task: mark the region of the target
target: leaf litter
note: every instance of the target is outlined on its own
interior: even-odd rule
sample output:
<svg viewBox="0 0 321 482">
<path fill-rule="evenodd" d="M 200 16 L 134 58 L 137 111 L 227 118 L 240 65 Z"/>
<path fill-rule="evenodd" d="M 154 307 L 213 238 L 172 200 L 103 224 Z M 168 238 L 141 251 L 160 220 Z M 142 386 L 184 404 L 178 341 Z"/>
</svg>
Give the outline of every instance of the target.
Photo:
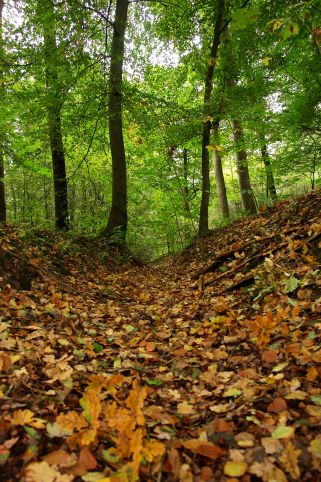
<svg viewBox="0 0 321 482">
<path fill-rule="evenodd" d="M 321 233 L 320 191 L 294 201 L 277 203 L 262 214 L 242 219 L 189 246 L 180 255 L 165 258 L 152 265 L 143 267 L 118 249 L 105 243 L 41 231 L 30 234 L 16 227 L 4 226 L 0 231 L 1 277 L 0 317 L 0 480 L 33 482 L 96 481 L 115 482 L 138 481 L 298 481 L 320 480 L 321 476 Z"/>
</svg>

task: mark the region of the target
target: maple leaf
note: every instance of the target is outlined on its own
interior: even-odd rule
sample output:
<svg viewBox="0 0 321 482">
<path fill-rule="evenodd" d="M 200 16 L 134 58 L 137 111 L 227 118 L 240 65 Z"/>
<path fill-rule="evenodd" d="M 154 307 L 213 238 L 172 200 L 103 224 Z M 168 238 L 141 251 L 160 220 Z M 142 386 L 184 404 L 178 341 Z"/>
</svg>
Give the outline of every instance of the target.
<svg viewBox="0 0 321 482">
<path fill-rule="evenodd" d="M 40 462 L 34 462 L 29 465 L 26 469 L 26 474 L 25 478 L 26 482 L 70 482 L 74 480 L 74 475 L 66 475 L 68 474 L 62 475 L 57 469 L 55 465 L 51 466 L 45 461 Z"/>
<path fill-rule="evenodd" d="M 26 425 L 31 426 L 38 429 L 41 429 L 45 427 L 45 420 L 37 418 L 35 418 L 35 416 L 33 412 L 27 409 L 25 410 L 18 410 L 14 411 L 12 416 L 11 419 L 11 423 L 14 425 Z"/>
<path fill-rule="evenodd" d="M 300 469 L 298 465 L 298 461 L 299 457 L 302 453 L 301 449 L 296 449 L 293 443 L 289 441 L 286 446 L 279 459 L 282 464 L 284 468 L 290 475 L 294 480 L 300 479 Z"/>
</svg>

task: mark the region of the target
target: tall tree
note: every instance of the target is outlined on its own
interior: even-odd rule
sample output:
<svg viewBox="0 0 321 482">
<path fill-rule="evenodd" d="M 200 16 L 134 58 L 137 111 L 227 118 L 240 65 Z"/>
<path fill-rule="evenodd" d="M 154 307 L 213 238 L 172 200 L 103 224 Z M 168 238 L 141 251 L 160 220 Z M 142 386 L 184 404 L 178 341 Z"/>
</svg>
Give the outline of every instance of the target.
<svg viewBox="0 0 321 482">
<path fill-rule="evenodd" d="M 0 95 L 1 101 L 0 114 L 2 112 L 0 123 L 0 222 L 6 222 L 6 207 L 5 192 L 4 177 L 5 173 L 4 166 L 4 151 L 5 131 L 3 113 L 4 109 L 5 89 L 4 80 L 5 82 L 4 69 L 4 60 L 3 19 L 3 14 L 4 0 L 0 0 Z"/>
<path fill-rule="evenodd" d="M 219 120 L 217 120 L 212 129 L 213 133 L 213 139 L 214 149 L 213 153 L 214 165 L 214 170 L 216 187 L 216 191 L 218 199 L 219 208 L 221 213 L 224 218 L 229 218 L 229 209 L 226 190 L 225 182 L 222 163 L 222 153 L 219 147 Z"/>
<path fill-rule="evenodd" d="M 237 171 L 241 202 L 242 208 L 251 214 L 256 214 L 257 210 L 253 191 L 251 185 L 249 172 L 247 158 L 247 153 L 244 147 L 244 138 L 242 125 L 239 120 L 233 119 L 232 122 L 233 133 L 233 137 L 236 149 L 236 153 L 235 155 Z"/>
<path fill-rule="evenodd" d="M 62 102 L 61 81 L 58 74 L 58 52 L 56 34 L 55 8 L 53 0 L 38 0 L 38 8 L 42 19 L 44 46 L 44 58 L 47 93 L 47 108 L 48 124 L 53 171 L 54 183 L 55 215 L 55 225 L 58 230 L 69 230 L 69 215 L 67 185 L 66 169 L 61 120 Z"/>
<path fill-rule="evenodd" d="M 109 133 L 112 161 L 112 204 L 107 225 L 104 231 L 105 234 L 109 235 L 117 232 L 121 241 L 125 241 L 128 221 L 127 206 L 127 175 L 125 149 L 123 136 L 122 109 L 123 70 L 126 24 L 127 24 L 129 0 L 117 0 L 116 5 L 115 19 L 113 25 L 113 33 L 110 62 L 109 93 L 108 109 L 109 117 Z"/>
<path fill-rule="evenodd" d="M 208 213 L 210 194 L 210 168 L 208 147 L 210 143 L 210 136 L 212 123 L 211 120 L 211 95 L 213 87 L 213 81 L 214 71 L 216 63 L 216 59 L 221 37 L 224 11 L 225 0 L 217 0 L 216 5 L 216 20 L 214 28 L 209 61 L 206 73 L 205 82 L 203 106 L 203 121 L 202 144 L 202 193 L 199 220 L 199 235 L 202 236 L 207 235 L 209 227 L 208 218 Z"/>
</svg>

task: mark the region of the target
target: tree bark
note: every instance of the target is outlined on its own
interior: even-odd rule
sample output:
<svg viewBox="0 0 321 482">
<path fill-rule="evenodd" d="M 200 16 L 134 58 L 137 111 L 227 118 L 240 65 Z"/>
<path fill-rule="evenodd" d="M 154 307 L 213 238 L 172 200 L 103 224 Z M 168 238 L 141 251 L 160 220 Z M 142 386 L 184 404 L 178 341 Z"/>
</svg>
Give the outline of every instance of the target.
<svg viewBox="0 0 321 482">
<path fill-rule="evenodd" d="M 61 112 L 62 108 L 61 89 L 59 83 L 58 69 L 57 64 L 58 60 L 56 38 L 56 34 L 54 5 L 51 0 L 39 0 L 38 4 L 43 24 L 44 48 L 44 54 L 47 96 L 47 110 L 49 134 L 54 182 L 55 220 L 56 229 L 61 230 L 69 230 L 69 213 L 67 183 L 65 159 L 61 122 Z"/>
<path fill-rule="evenodd" d="M 229 209 L 226 191 L 223 169 L 222 164 L 222 156 L 220 151 L 215 147 L 213 152 L 214 164 L 214 170 L 216 186 L 217 195 L 219 204 L 220 211 L 223 217 L 229 218 Z M 214 142 L 215 146 L 218 145 L 218 136 L 219 122 L 214 126 L 213 133 Z"/>
<path fill-rule="evenodd" d="M 265 169 L 266 175 L 266 182 L 267 192 L 268 196 L 270 196 L 273 203 L 277 201 L 277 195 L 271 163 L 266 143 L 264 138 L 263 136 L 262 142 L 263 140 L 263 144 L 261 146 L 261 153 Z"/>
<path fill-rule="evenodd" d="M 233 133 L 233 137 L 236 148 L 236 161 L 238 180 L 240 192 L 241 202 L 242 208 L 250 214 L 256 214 L 257 210 L 253 191 L 251 186 L 247 158 L 247 154 L 243 146 L 244 139 L 243 136 L 243 129 L 240 121 L 236 120 L 232 120 Z"/>
<path fill-rule="evenodd" d="M 5 174 L 4 165 L 4 155 L 5 133 L 5 129 L 3 116 L 1 114 L 0 129 L 0 222 L 6 222 L 6 208 L 5 189 L 4 178 Z M 5 79 L 4 72 L 4 65 L 3 24 L 3 11 L 4 1 L 0 0 L 0 97 L 2 102 L 1 108 L 5 107 L 4 106 L 5 92 L 5 87 L 4 83 Z"/>
<path fill-rule="evenodd" d="M 108 109 L 109 113 L 109 133 L 112 162 L 112 203 L 108 221 L 104 234 L 110 235 L 115 234 L 117 241 L 124 242 L 126 237 L 128 219 L 127 208 L 127 179 L 125 150 L 123 137 L 122 116 L 122 98 L 123 68 L 125 41 L 125 34 L 128 15 L 129 0 L 117 0 L 116 5 L 115 19 L 113 27 L 113 35 L 111 51 L 110 68 Z"/>
<path fill-rule="evenodd" d="M 208 218 L 208 213 L 210 194 L 210 178 L 209 155 L 207 147 L 210 143 L 210 133 L 212 124 L 210 119 L 209 119 L 211 112 L 210 100 L 213 86 L 213 78 L 218 48 L 219 47 L 222 30 L 224 7 L 225 3 L 224 0 L 217 0 L 216 20 L 215 24 L 211 49 L 211 57 L 208 64 L 205 80 L 205 85 L 203 105 L 203 122 L 202 145 L 202 195 L 200 208 L 199 225 L 199 235 L 203 236 L 207 234 L 209 229 Z"/>
</svg>

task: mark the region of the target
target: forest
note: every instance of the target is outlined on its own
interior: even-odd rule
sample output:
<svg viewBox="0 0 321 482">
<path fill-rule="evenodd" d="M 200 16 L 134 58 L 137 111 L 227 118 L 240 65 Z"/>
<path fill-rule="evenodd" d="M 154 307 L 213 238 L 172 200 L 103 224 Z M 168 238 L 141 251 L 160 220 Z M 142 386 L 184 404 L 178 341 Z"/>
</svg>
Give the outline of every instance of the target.
<svg viewBox="0 0 321 482">
<path fill-rule="evenodd" d="M 222 226 L 244 214 L 252 214 L 276 201 L 307 192 L 320 184 L 320 115 L 321 38 L 319 1 L 224 1 L 188 0 L 158 1 L 138 0 L 114 2 L 92 1 L 0 1 L 1 26 L 0 218 L 32 228 L 67 230 L 88 236 L 108 235 L 112 242 L 125 239 L 132 250 L 147 261 L 182 248 L 198 235 L 204 236 L 212 228 Z"/>
<path fill-rule="evenodd" d="M 321 478 L 321 1 L 313 0 L 0 0 L 0 482 L 317 482 Z"/>
</svg>

